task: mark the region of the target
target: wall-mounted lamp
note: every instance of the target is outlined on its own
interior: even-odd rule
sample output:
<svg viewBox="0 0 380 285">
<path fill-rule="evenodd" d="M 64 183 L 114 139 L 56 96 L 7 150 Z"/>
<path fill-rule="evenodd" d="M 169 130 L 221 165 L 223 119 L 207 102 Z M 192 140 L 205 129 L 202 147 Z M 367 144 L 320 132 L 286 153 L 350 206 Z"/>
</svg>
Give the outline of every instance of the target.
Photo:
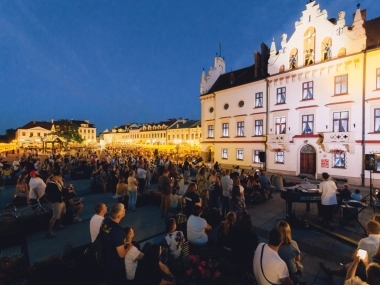
<svg viewBox="0 0 380 285">
<path fill-rule="evenodd" d="M 355 123 L 353 124 L 354 128 L 356 127 Z"/>
<path fill-rule="evenodd" d="M 328 126 L 328 125 L 325 126 L 327 130 Z"/>
</svg>

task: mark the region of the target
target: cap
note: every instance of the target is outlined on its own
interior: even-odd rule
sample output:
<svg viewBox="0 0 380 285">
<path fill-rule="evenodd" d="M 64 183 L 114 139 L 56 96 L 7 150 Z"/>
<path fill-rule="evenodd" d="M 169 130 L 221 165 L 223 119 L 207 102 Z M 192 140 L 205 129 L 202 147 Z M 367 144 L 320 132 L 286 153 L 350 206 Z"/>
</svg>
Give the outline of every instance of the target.
<svg viewBox="0 0 380 285">
<path fill-rule="evenodd" d="M 33 174 L 37 173 L 39 172 L 37 170 L 31 170 L 29 174 L 31 175 L 29 176 L 35 175 Z"/>
<path fill-rule="evenodd" d="M 166 169 L 162 172 L 164 173 L 168 173 L 171 172 L 167 169 Z"/>
</svg>

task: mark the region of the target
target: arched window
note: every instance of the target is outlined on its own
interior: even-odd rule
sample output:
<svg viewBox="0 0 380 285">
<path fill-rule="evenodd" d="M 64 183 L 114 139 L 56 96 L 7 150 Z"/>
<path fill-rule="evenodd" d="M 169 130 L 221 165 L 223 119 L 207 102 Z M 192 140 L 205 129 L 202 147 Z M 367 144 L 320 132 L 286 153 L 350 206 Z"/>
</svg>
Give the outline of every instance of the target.
<svg viewBox="0 0 380 285">
<path fill-rule="evenodd" d="M 304 63 L 305 67 L 307 65 L 314 64 L 315 62 L 315 33 L 316 35 L 315 29 L 314 27 L 310 27 L 305 31 L 304 36 Z"/>
<path fill-rule="evenodd" d="M 338 57 L 342 57 L 346 55 L 346 48 L 340 48 L 338 52 Z"/>
<path fill-rule="evenodd" d="M 332 58 L 332 50 L 331 52 L 332 44 L 332 39 L 329 37 L 325 37 L 321 44 L 321 61 L 326 61 Z"/>
</svg>

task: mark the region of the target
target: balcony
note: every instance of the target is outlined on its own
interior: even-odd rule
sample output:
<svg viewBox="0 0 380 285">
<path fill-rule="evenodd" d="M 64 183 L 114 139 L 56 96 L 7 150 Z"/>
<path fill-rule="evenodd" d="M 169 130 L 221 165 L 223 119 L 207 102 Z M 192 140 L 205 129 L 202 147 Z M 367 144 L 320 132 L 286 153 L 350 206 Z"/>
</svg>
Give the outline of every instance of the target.
<svg viewBox="0 0 380 285">
<path fill-rule="evenodd" d="M 268 134 L 267 137 L 267 143 L 289 143 L 290 140 L 288 139 L 290 138 L 288 134 Z"/>
<path fill-rule="evenodd" d="M 323 133 L 322 133 L 324 138 L 323 139 L 323 143 L 355 143 L 355 132 L 325 132 Z"/>
</svg>

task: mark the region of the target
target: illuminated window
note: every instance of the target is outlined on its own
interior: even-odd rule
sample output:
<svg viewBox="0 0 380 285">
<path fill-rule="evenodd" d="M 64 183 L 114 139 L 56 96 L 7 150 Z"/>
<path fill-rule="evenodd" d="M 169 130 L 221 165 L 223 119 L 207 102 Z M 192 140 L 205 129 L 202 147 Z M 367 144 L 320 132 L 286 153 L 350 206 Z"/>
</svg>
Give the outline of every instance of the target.
<svg viewBox="0 0 380 285">
<path fill-rule="evenodd" d="M 276 104 L 284 104 L 286 101 L 286 87 L 280 87 L 282 88 L 277 88 L 277 91 Z"/>
<path fill-rule="evenodd" d="M 336 76 L 335 79 L 335 95 L 338 95 L 347 94 L 348 90 L 348 75 L 346 74 L 344 75 Z"/>
<path fill-rule="evenodd" d="M 213 125 L 209 125 L 208 128 L 208 136 L 209 138 L 213 138 L 214 136 L 214 126 Z"/>
<path fill-rule="evenodd" d="M 333 167 L 336 168 L 344 168 L 347 166 L 345 165 L 346 159 L 346 153 L 342 151 L 337 151 L 332 153 L 332 157 Z"/>
<path fill-rule="evenodd" d="M 313 134 L 313 127 L 314 119 L 314 115 L 303 115 L 302 118 L 302 134 Z"/>
<path fill-rule="evenodd" d="M 262 136 L 263 134 L 263 120 L 255 120 L 255 131 L 254 129 L 255 136 Z"/>
<path fill-rule="evenodd" d="M 252 162 L 253 161 L 255 163 L 262 163 L 260 162 L 259 153 L 263 150 L 253 150 Z"/>
<path fill-rule="evenodd" d="M 223 159 L 227 159 L 228 157 L 228 149 L 222 149 L 221 152 L 222 150 L 221 157 Z"/>
<path fill-rule="evenodd" d="M 302 91 L 303 95 L 302 100 L 308 100 L 313 99 L 313 81 L 309 81 L 311 82 L 304 82 L 303 84 Z"/>
<path fill-rule="evenodd" d="M 275 118 L 275 134 L 285 134 L 286 132 L 286 118 L 284 117 L 277 117 L 279 118 Z"/>
<path fill-rule="evenodd" d="M 244 136 L 244 123 L 242 120 L 241 122 L 237 122 L 237 136 L 239 137 Z"/>
<path fill-rule="evenodd" d="M 282 150 L 280 151 L 276 151 L 275 154 L 275 163 L 279 164 L 283 164 L 284 162 L 284 151 Z"/>
<path fill-rule="evenodd" d="M 374 132 L 380 132 L 380 109 L 378 108 L 374 110 Z"/>
<path fill-rule="evenodd" d="M 348 132 L 348 126 L 349 112 L 345 111 L 346 112 L 334 112 L 333 115 L 333 132 Z"/>
<path fill-rule="evenodd" d="M 237 149 L 237 155 L 236 159 L 239 160 L 243 160 L 244 153 L 243 149 Z"/>
<path fill-rule="evenodd" d="M 261 107 L 263 107 L 263 93 L 261 92 L 257 93 L 255 95 L 255 106 L 256 108 Z"/>
<path fill-rule="evenodd" d="M 228 137 L 229 135 L 229 123 L 223 123 L 222 126 L 222 137 Z"/>
</svg>

